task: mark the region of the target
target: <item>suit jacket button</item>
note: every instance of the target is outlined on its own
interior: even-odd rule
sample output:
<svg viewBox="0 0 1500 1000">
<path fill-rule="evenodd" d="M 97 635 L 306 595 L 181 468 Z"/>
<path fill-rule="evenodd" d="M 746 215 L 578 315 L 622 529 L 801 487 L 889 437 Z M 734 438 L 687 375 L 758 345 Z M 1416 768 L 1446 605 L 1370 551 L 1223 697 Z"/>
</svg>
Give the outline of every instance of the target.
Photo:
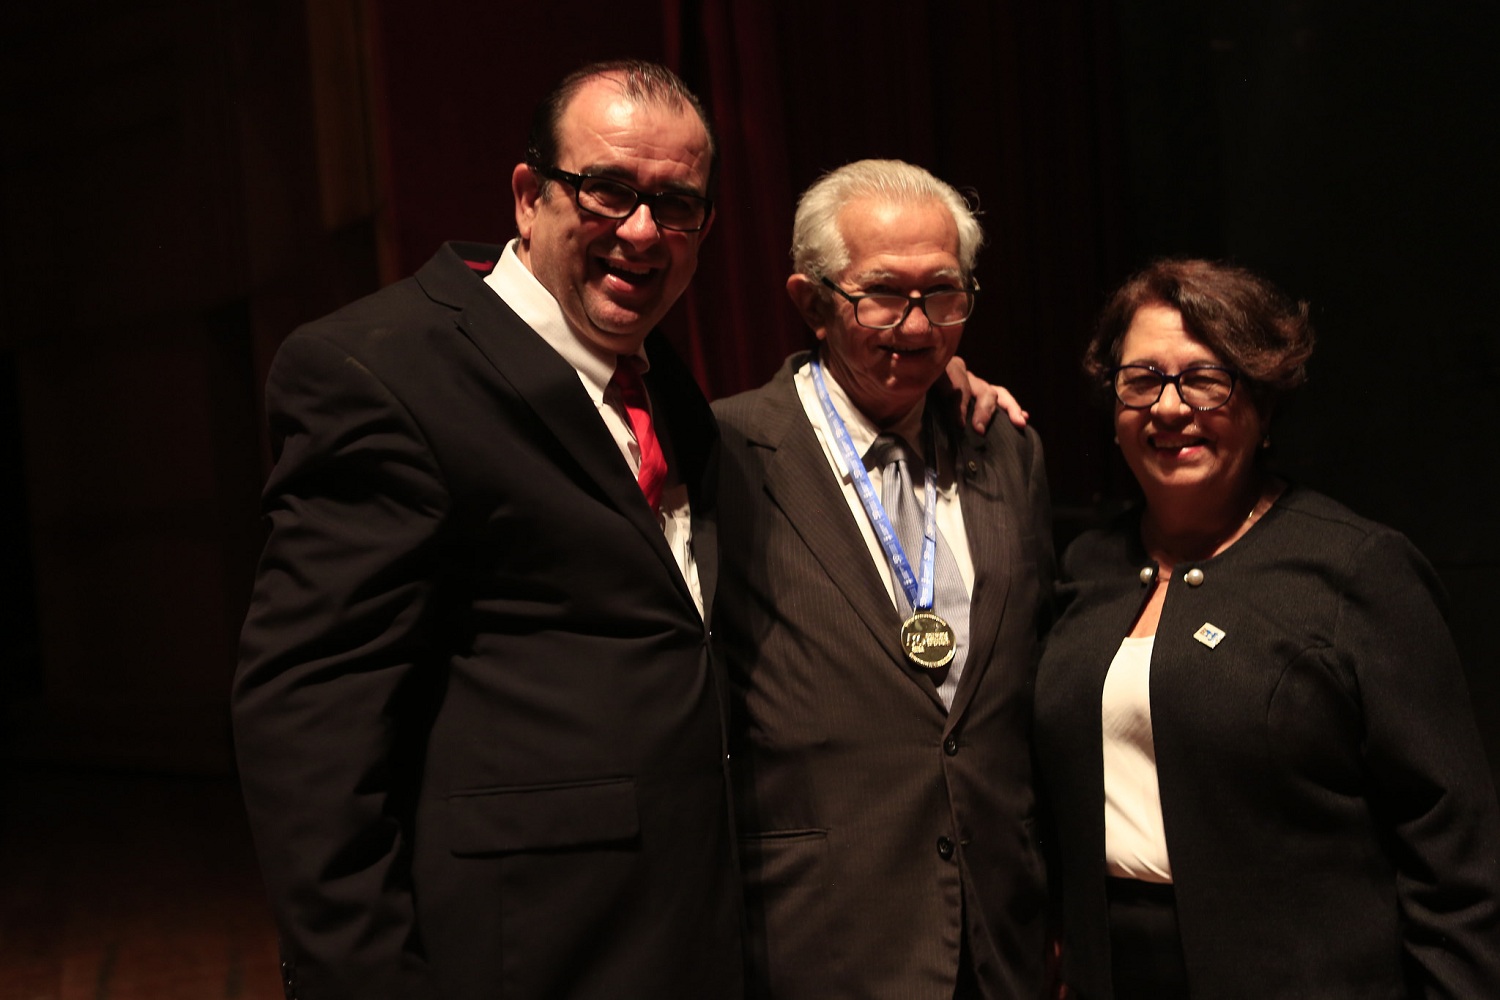
<svg viewBox="0 0 1500 1000">
<path fill-rule="evenodd" d="M 949 756 L 954 756 L 958 753 L 959 745 L 956 738 L 950 737 L 944 741 L 943 748 L 944 752 Z"/>
<path fill-rule="evenodd" d="M 940 857 L 945 860 L 951 860 L 954 854 L 955 846 L 952 840 L 944 836 L 937 839 L 937 851 Z"/>
<path fill-rule="evenodd" d="M 1191 587 L 1198 587 L 1204 582 L 1205 576 L 1202 570 L 1198 568 L 1193 568 L 1184 573 L 1184 582 Z"/>
</svg>

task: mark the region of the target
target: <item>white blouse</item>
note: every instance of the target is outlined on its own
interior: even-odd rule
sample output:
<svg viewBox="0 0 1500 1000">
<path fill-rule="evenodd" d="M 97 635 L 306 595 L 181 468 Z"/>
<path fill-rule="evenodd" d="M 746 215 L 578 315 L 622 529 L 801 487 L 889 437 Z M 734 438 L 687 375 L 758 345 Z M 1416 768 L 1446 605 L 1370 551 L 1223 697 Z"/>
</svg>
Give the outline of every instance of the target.
<svg viewBox="0 0 1500 1000">
<path fill-rule="evenodd" d="M 1124 638 L 1111 664 L 1104 683 L 1102 699 L 1102 734 L 1106 865 L 1108 875 L 1156 883 L 1172 883 L 1172 878 L 1161 807 L 1152 728 L 1149 687 L 1150 663 L 1155 637 Z"/>
</svg>

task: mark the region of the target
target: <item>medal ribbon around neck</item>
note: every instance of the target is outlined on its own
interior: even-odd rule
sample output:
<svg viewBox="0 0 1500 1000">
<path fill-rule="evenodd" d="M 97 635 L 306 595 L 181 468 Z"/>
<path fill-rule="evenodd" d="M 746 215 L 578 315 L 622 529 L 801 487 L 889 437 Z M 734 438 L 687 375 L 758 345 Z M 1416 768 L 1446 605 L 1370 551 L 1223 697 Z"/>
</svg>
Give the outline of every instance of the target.
<svg viewBox="0 0 1500 1000">
<path fill-rule="evenodd" d="M 834 407 L 823 376 L 820 361 L 814 357 L 810 366 L 819 402 L 840 454 L 849 470 L 858 496 L 914 613 L 932 612 L 934 597 L 936 538 L 936 471 L 934 463 L 927 463 L 925 478 L 924 528 L 919 579 L 913 575 L 911 566 L 864 465 L 863 459 L 856 451 L 845 424 Z"/>
</svg>

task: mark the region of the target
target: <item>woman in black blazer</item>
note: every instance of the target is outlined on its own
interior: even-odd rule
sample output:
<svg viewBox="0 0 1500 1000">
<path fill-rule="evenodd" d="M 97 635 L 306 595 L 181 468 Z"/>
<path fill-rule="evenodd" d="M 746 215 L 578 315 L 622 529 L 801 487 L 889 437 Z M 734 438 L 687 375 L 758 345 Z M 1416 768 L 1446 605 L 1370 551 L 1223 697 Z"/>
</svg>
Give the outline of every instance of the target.
<svg viewBox="0 0 1500 1000">
<path fill-rule="evenodd" d="M 1500 817 L 1456 652 L 1443 618 L 1441 588 L 1430 566 L 1402 535 L 1268 473 L 1262 460 L 1275 399 L 1299 383 L 1313 342 L 1306 309 L 1244 270 L 1202 261 L 1163 261 L 1132 278 L 1111 298 L 1089 349 L 1086 367 L 1114 392 L 1117 441 L 1145 499 L 1108 529 L 1083 534 L 1063 557 L 1063 609 L 1040 664 L 1036 695 L 1038 767 L 1051 814 L 1061 897 L 1063 972 L 1070 999 L 1313 998 L 1500 997 Z"/>
</svg>

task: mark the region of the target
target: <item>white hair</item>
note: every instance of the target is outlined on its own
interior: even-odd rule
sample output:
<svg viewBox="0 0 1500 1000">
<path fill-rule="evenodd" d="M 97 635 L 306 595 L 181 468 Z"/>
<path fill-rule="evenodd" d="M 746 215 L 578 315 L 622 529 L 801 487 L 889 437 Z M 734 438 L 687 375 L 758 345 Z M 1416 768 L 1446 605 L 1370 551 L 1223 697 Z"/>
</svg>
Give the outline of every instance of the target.
<svg viewBox="0 0 1500 1000">
<path fill-rule="evenodd" d="M 965 198 L 953 187 L 921 167 L 899 160 L 866 159 L 849 163 L 820 177 L 800 197 L 795 217 L 791 254 L 794 271 L 816 278 L 837 274 L 851 263 L 837 217 L 844 206 L 861 198 L 874 197 L 890 204 L 911 204 L 935 199 L 948 208 L 958 228 L 958 256 L 965 278 L 971 274 L 984 238 L 982 228 Z"/>
</svg>

